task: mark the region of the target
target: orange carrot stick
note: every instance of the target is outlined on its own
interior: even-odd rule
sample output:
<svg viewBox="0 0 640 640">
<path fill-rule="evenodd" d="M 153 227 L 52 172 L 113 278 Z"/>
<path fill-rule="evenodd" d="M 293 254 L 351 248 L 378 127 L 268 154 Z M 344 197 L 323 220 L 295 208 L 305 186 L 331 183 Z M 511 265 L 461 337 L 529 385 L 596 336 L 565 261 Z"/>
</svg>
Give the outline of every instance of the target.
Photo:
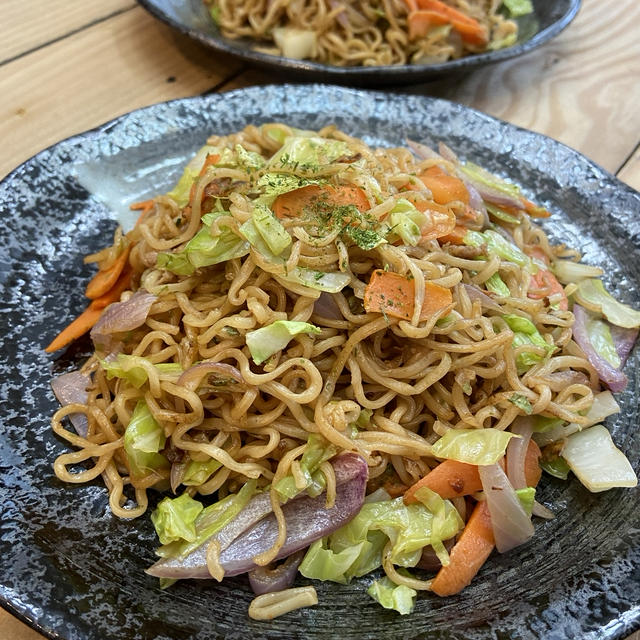
<svg viewBox="0 0 640 640">
<path fill-rule="evenodd" d="M 444 499 L 450 499 L 474 493 L 483 489 L 477 466 L 453 460 L 445 460 L 407 490 L 404 496 L 404 502 L 408 505 L 419 501 L 414 495 L 421 487 L 426 487 L 437 493 Z M 530 440 L 525 458 L 525 477 L 529 486 L 535 487 L 539 481 L 542 471 L 538 463 L 541 452 L 535 441 Z"/>
<path fill-rule="evenodd" d="M 492 551 L 495 544 L 488 504 L 484 501 L 477 503 L 459 539 L 450 552 L 448 565 L 441 568 L 432 582 L 431 588 L 433 592 L 442 597 L 456 594 L 469 585 Z"/>
<path fill-rule="evenodd" d="M 433 27 L 439 26 L 450 22 L 448 18 L 442 14 L 435 11 L 417 10 L 409 12 L 408 21 L 409 39 L 414 40 L 426 36 Z"/>
<path fill-rule="evenodd" d="M 433 198 L 438 204 L 446 204 L 453 201 L 460 201 L 466 204 L 469 204 L 469 193 L 464 183 L 458 178 L 445 173 L 439 166 L 432 166 L 420 175 L 419 177 L 426 187 L 432 192 Z"/>
<path fill-rule="evenodd" d="M 488 34 L 487 29 L 476 20 L 438 0 L 417 0 L 418 7 L 423 10 L 432 11 L 440 14 L 448 18 L 454 29 L 459 32 L 464 42 L 478 46 L 485 46 L 488 41 Z"/>
<path fill-rule="evenodd" d="M 51 353 L 66 346 L 79 337 L 91 329 L 95 325 L 103 310 L 99 308 L 94 308 L 92 304 L 81 314 L 56 336 L 52 342 L 45 348 L 46 352 Z"/>
<path fill-rule="evenodd" d="M 132 271 L 130 267 L 127 267 L 113 287 L 103 295 L 94 299 L 85 311 L 60 332 L 54 339 L 44 350 L 49 353 L 58 350 L 66 346 L 76 339 L 80 337 L 94 326 L 100 317 L 104 308 L 110 304 L 119 301 L 121 294 L 130 287 Z"/>
<path fill-rule="evenodd" d="M 99 271 L 88 284 L 85 293 L 86 297 L 93 299 L 100 297 L 110 290 L 114 286 L 121 274 L 127 262 L 130 250 L 130 245 L 125 248 L 108 269 Z"/>
<path fill-rule="evenodd" d="M 149 199 L 149 200 L 137 202 L 130 205 L 130 210 L 134 211 L 141 210 L 141 212 L 136 222 L 136 226 L 142 221 L 147 214 L 153 207 L 155 203 L 153 199 Z"/>
<path fill-rule="evenodd" d="M 364 309 L 369 312 L 376 312 L 407 320 L 411 319 L 414 309 L 415 285 L 413 281 L 399 274 L 378 269 L 373 272 L 364 294 Z M 452 295 L 450 290 L 430 282 L 425 282 L 425 295 L 420 319 L 424 320 L 452 304 Z"/>
<path fill-rule="evenodd" d="M 440 237 L 439 240 L 440 244 L 444 244 L 448 243 L 458 245 L 463 245 L 465 236 L 469 230 L 468 228 L 462 225 L 456 224 L 453 230 L 449 233 Z"/>
<path fill-rule="evenodd" d="M 293 217 L 301 215 L 305 209 L 324 208 L 328 206 L 336 207 L 350 205 L 354 205 L 361 213 L 367 211 L 371 206 L 365 192 L 359 187 L 348 185 L 339 185 L 334 187 L 329 185 L 310 185 L 279 195 L 272 205 L 272 210 L 278 218 Z"/>
</svg>

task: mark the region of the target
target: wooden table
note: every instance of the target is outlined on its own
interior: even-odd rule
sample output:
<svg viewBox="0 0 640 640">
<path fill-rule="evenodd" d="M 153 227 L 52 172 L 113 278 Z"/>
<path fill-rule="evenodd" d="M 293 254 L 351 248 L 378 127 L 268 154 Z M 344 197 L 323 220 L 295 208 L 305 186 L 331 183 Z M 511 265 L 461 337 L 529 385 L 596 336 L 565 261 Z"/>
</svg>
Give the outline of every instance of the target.
<svg viewBox="0 0 640 640">
<path fill-rule="evenodd" d="M 111 0 L 102 3 L 77 0 L 2 0 L 0 10 L 0 178 L 42 149 L 62 139 L 95 126 L 131 110 L 165 100 L 259 84 L 286 81 L 284 77 L 251 69 L 234 59 L 214 53 L 176 33 L 149 15 L 132 0 Z M 449 98 L 526 128 L 545 133 L 578 150 L 640 191 L 640 39 L 635 25 L 640 24 L 639 0 L 585 0 L 576 20 L 559 37 L 528 55 L 481 70 L 463 79 L 456 78 L 411 88 L 410 91 Z M 0 608 L 0 640 L 43 640 L 40 636 Z"/>
</svg>

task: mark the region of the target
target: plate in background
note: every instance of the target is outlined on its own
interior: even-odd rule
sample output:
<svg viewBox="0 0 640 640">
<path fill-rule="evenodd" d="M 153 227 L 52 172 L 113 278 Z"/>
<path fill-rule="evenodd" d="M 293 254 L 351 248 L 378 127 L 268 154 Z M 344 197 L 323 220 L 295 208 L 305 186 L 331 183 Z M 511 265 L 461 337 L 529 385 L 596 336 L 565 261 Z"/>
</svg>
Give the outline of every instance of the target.
<svg viewBox="0 0 640 640">
<path fill-rule="evenodd" d="M 172 27 L 218 52 L 227 53 L 260 67 L 295 75 L 299 79 L 337 83 L 358 86 L 379 86 L 415 83 L 454 73 L 470 71 L 477 67 L 504 60 L 526 53 L 556 36 L 574 19 L 582 0 L 533 0 L 534 14 L 515 19 L 519 25 L 518 41 L 512 47 L 470 56 L 442 63 L 369 67 L 342 67 L 305 60 L 299 60 L 253 51 L 254 42 L 247 40 L 235 40 L 223 37 L 210 16 L 202 0 L 137 0 L 140 4 L 152 14 Z"/>
<path fill-rule="evenodd" d="M 421 593 L 414 614 L 405 617 L 383 609 L 364 592 L 371 578 L 360 579 L 347 586 L 317 583 L 320 604 L 266 623 L 249 620 L 246 609 L 253 596 L 244 576 L 222 582 L 185 581 L 163 592 L 143 570 L 154 561 L 155 535 L 148 516 L 129 522 L 111 518 L 106 490 L 98 483 L 65 486 L 53 475 L 52 462 L 67 446 L 52 434 L 48 422 L 57 405 L 49 386 L 51 375 L 76 366 L 88 354 L 88 342 L 81 342 L 60 355 L 47 356 L 42 347 L 85 306 L 83 291 L 92 269 L 82 263 L 82 256 L 109 243 L 115 222 L 128 203 L 168 189 L 173 184 L 185 159 L 213 133 L 228 134 L 250 123 L 283 120 L 301 128 L 318 129 L 331 122 L 372 144 L 401 145 L 407 136 L 433 145 L 441 139 L 461 155 L 523 185 L 525 194 L 553 210 L 553 218 L 542 223 L 552 238 L 581 248 L 587 262 L 604 266 L 607 283 L 620 300 L 640 307 L 640 195 L 576 152 L 559 143 L 450 102 L 423 97 L 366 92 L 321 85 L 280 85 L 254 88 L 155 105 L 121 117 L 94 130 L 59 143 L 26 162 L 0 183 L 0 283 L 3 307 L 0 317 L 0 393 L 0 604 L 50 638 L 73 640 L 227 639 L 232 640 L 329 639 L 360 640 L 427 638 L 431 640 L 546 639 L 617 640 L 640 628 L 640 531 L 638 527 L 639 490 L 614 490 L 598 495 L 588 493 L 575 479 L 567 483 L 544 476 L 538 497 L 557 513 L 553 522 L 536 521 L 536 536 L 530 543 L 505 555 L 494 554 L 467 590 L 447 600 Z M 640 466 L 639 393 L 640 349 L 636 348 L 625 368 L 631 382 L 619 399 L 623 412 L 607 421 L 615 440 L 637 470 Z"/>
</svg>

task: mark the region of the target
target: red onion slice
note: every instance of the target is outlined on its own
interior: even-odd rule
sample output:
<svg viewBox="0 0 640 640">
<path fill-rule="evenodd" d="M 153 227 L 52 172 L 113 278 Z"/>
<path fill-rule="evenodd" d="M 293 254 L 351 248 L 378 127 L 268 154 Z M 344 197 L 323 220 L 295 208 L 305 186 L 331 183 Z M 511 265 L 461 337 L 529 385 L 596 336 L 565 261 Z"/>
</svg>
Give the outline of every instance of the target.
<svg viewBox="0 0 640 640">
<path fill-rule="evenodd" d="M 520 438 L 511 438 L 507 447 L 506 456 L 506 463 L 507 475 L 510 482 L 514 489 L 522 489 L 528 487 L 525 471 L 525 461 L 527 452 L 533 429 L 533 421 L 531 417 L 518 417 L 514 422 L 510 430 L 514 433 L 521 436 Z"/>
<path fill-rule="evenodd" d="M 294 583 L 298 568 L 307 550 L 303 549 L 285 559 L 283 563 L 274 568 L 266 567 L 259 567 L 249 572 L 248 576 L 250 585 L 254 593 L 258 595 L 284 590 L 290 587 Z"/>
<path fill-rule="evenodd" d="M 150 310 L 157 297 L 141 289 L 134 293 L 132 297 L 123 302 L 114 303 L 106 307 L 90 334 L 94 343 L 108 343 L 112 334 L 120 333 L 133 330 L 141 326 L 146 320 Z"/>
<path fill-rule="evenodd" d="M 406 141 L 408 146 L 414 153 L 418 158 L 423 160 L 432 159 L 437 159 L 441 160 L 443 159 L 441 155 L 433 149 L 421 143 L 407 139 Z"/>
<path fill-rule="evenodd" d="M 614 367 L 604 358 L 597 353 L 591 343 L 587 330 L 588 314 L 580 305 L 574 304 L 572 309 L 575 319 L 573 327 L 573 337 L 576 342 L 584 352 L 588 360 L 596 370 L 601 380 L 606 383 L 612 392 L 617 393 L 623 391 L 626 387 L 628 381 L 626 375 L 620 370 Z"/>
<path fill-rule="evenodd" d="M 463 283 L 462 285 L 465 289 L 471 301 L 479 301 L 484 309 L 490 309 L 498 312 L 502 312 L 502 308 L 495 301 L 479 288 L 474 285 Z"/>
<path fill-rule="evenodd" d="M 91 384 L 90 377 L 78 371 L 75 371 L 55 377 L 51 382 L 52 390 L 62 407 L 72 404 L 86 404 L 88 397 L 87 387 Z M 68 416 L 76 432 L 82 437 L 86 437 L 88 430 L 88 421 L 86 415 L 81 413 L 76 413 Z"/>
<path fill-rule="evenodd" d="M 344 320 L 341 310 L 331 294 L 326 292 L 322 292 L 319 298 L 314 303 L 314 313 L 321 317 L 332 320 Z"/>
<path fill-rule="evenodd" d="M 540 503 L 536 501 L 534 501 L 532 509 L 532 514 L 536 516 L 549 520 L 555 518 L 555 514 L 550 510 L 546 507 Z"/>
<path fill-rule="evenodd" d="M 275 559 L 279 560 L 307 547 L 313 542 L 333 532 L 355 517 L 363 504 L 368 472 L 366 461 L 356 454 L 345 453 L 331 461 L 336 477 L 336 499 L 334 507 L 326 509 L 326 493 L 314 498 L 303 494 L 284 505 L 283 510 L 287 525 L 287 536 L 285 542 Z M 275 541 L 278 529 L 275 517 L 272 513 L 268 494 L 261 494 L 253 499 L 232 522 L 215 535 L 222 549 L 219 560 L 226 576 L 238 575 L 257 568 L 253 561 L 255 556 L 269 549 Z M 169 558 L 160 560 L 147 570 L 148 574 L 158 577 L 179 579 L 188 578 L 212 578 L 207 568 L 206 555 L 209 540 L 184 558 Z"/>
<path fill-rule="evenodd" d="M 630 329 L 619 327 L 608 322 L 611 334 L 616 350 L 621 361 L 621 368 L 625 365 L 627 359 L 636 341 L 639 329 L 635 328 Z"/>
<path fill-rule="evenodd" d="M 499 464 L 479 466 L 478 469 L 490 514 L 496 545 L 499 552 L 503 553 L 528 541 L 534 535 L 534 528 L 529 517 L 524 510 L 515 492 L 506 475 Z"/>
</svg>

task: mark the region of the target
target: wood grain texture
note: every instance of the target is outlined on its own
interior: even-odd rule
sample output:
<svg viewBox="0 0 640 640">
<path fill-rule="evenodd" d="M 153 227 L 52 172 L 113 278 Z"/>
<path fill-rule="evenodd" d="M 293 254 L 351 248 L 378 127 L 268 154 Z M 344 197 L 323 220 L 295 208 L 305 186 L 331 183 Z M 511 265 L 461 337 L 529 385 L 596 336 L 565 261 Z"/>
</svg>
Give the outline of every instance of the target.
<svg viewBox="0 0 640 640">
<path fill-rule="evenodd" d="M 614 174 L 636 147 L 640 130 L 640 41 L 637 28 L 630 26 L 640 24 L 640 2 L 636 0 L 619 0 L 612 2 L 597 0 L 583 0 L 583 5 L 576 19 L 560 36 L 527 55 L 482 69 L 463 79 L 450 79 L 414 88 L 413 92 L 427 92 L 460 102 L 520 126 L 546 134 L 578 150 Z"/>
<path fill-rule="evenodd" d="M 99 20 L 135 6 L 134 0 L 110 0 L 106 2 L 88 2 L 84 0 L 2 0 L 0 34 L 0 63 L 57 39 Z"/>
<path fill-rule="evenodd" d="M 625 182 L 636 190 L 640 191 L 640 148 L 637 148 L 634 154 L 625 164 L 618 174 L 619 179 Z M 636 639 L 640 640 L 640 636 Z"/>
<path fill-rule="evenodd" d="M 3 141 L 0 169 L 0 177 L 40 150 L 66 137 L 91 128 L 117 116 L 137 108 L 161 101 L 198 94 L 213 88 L 236 71 L 239 64 L 217 53 L 214 66 L 209 50 L 178 35 L 137 7 L 0 67 L 0 137 Z"/>
<path fill-rule="evenodd" d="M 0 640 L 43 640 L 43 636 L 16 619 L 3 609 L 0 609 Z"/>
</svg>

